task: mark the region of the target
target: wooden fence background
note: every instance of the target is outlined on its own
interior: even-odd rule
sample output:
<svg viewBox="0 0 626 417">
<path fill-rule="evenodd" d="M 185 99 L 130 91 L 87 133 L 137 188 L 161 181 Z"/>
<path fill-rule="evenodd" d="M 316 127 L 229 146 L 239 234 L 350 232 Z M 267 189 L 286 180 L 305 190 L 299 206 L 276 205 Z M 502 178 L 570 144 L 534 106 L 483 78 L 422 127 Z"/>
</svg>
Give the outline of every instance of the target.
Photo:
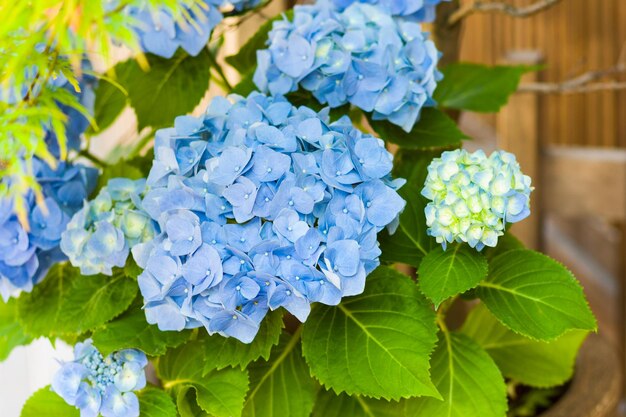
<svg viewBox="0 0 626 417">
<path fill-rule="evenodd" d="M 538 50 L 543 54 L 546 67 L 539 75 L 539 81 L 559 82 L 587 71 L 609 68 L 620 62 L 626 62 L 626 0 L 563 0 L 554 7 L 537 15 L 522 19 L 494 13 L 476 13 L 465 19 L 462 40 L 462 60 L 496 65 L 511 50 Z M 580 94 L 540 96 L 539 136 L 545 144 L 557 144 L 602 147 L 617 147 L 626 148 L 626 91 L 617 92 L 603 92 Z M 537 0 L 505 0 L 509 3 L 520 6 L 532 3 Z M 495 118 L 487 115 L 486 120 L 495 125 Z M 621 79 L 626 82 L 626 75 Z"/>
</svg>

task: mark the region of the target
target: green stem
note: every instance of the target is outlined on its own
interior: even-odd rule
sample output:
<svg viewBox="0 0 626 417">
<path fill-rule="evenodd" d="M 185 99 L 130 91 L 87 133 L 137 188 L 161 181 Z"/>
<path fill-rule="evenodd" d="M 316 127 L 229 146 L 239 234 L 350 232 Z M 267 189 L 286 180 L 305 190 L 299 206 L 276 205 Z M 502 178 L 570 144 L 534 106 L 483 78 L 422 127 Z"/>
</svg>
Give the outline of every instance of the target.
<svg viewBox="0 0 626 417">
<path fill-rule="evenodd" d="M 82 156 L 101 168 L 104 168 L 108 166 L 108 164 L 95 156 L 87 151 L 88 150 L 82 150 L 79 152 L 79 156 Z"/>
<path fill-rule="evenodd" d="M 445 333 L 449 331 L 445 321 L 446 317 L 448 311 L 452 305 L 456 300 L 459 296 L 454 296 L 444 301 L 439 307 L 436 312 L 436 321 L 441 330 Z"/>
</svg>

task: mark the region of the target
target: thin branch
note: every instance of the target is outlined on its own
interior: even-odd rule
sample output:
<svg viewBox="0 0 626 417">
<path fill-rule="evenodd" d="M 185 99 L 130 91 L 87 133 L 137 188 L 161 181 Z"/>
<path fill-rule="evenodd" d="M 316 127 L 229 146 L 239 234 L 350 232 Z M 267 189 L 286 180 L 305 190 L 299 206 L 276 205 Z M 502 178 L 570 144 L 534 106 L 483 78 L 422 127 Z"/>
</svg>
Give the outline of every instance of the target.
<svg viewBox="0 0 626 417">
<path fill-rule="evenodd" d="M 479 12 L 499 12 L 513 17 L 522 18 L 531 16 L 541 12 L 559 3 L 562 0 L 539 0 L 527 6 L 515 6 L 507 3 L 488 1 L 474 0 L 469 3 L 461 7 L 449 17 L 448 24 L 452 27 L 464 18 L 472 14 Z"/>
<path fill-rule="evenodd" d="M 552 83 L 542 82 L 526 83 L 521 85 L 518 91 L 545 94 L 561 94 L 584 93 L 603 91 L 613 91 L 626 89 L 626 82 L 622 82 L 615 80 L 600 82 L 601 79 L 626 73 L 626 63 L 620 63 L 611 68 L 587 72 L 560 83 Z"/>
</svg>

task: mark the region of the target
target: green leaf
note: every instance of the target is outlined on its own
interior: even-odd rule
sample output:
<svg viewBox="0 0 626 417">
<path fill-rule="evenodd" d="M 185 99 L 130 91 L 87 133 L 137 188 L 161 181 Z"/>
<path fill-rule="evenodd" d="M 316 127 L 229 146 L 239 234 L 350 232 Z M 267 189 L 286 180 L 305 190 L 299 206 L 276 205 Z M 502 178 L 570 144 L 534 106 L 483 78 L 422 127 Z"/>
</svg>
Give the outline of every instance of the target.
<svg viewBox="0 0 626 417">
<path fill-rule="evenodd" d="M 135 60 L 127 61 L 128 71 L 118 74 L 118 80 L 128 92 L 130 103 L 135 111 L 138 121 L 138 131 L 149 125 L 155 128 L 173 125 L 175 117 L 191 112 L 198 105 L 208 88 L 210 75 L 211 60 L 206 49 L 193 58 L 180 48 L 177 53 L 170 59 L 166 59 L 150 54 L 146 54 L 150 68 L 146 73 L 141 69 Z"/>
<path fill-rule="evenodd" d="M 97 87 L 95 91 L 94 118 L 100 132 L 110 126 L 124 109 L 128 102 L 126 94 L 117 86 L 105 79 L 100 79 Z M 130 68 L 129 61 L 127 61 L 117 65 L 115 69 L 116 73 L 120 73 Z"/>
<path fill-rule="evenodd" d="M 176 406 L 168 394 L 162 390 L 154 387 L 148 387 L 137 393 L 139 401 L 140 417 L 177 417 L 178 414 Z"/>
<path fill-rule="evenodd" d="M 407 416 L 459 417 L 479 416 L 484 417 L 505 417 L 507 409 L 507 398 L 505 382 L 496 364 L 484 350 L 468 337 L 462 334 L 450 333 L 440 333 L 438 346 L 432 358 L 432 376 L 436 386 L 443 397 L 443 401 L 431 398 L 422 398 L 406 401 Z"/>
<path fill-rule="evenodd" d="M 248 389 L 248 379 L 247 372 L 239 369 L 228 368 L 214 371 L 203 376 L 202 364 L 205 352 L 211 354 L 205 351 L 203 343 L 194 341 L 168 351 L 166 355 L 159 358 L 157 366 L 157 372 L 166 390 L 176 397 L 179 408 L 184 407 L 191 413 L 194 405 L 183 404 L 188 398 L 188 391 L 195 390 L 197 405 L 210 415 L 216 417 L 240 417 L 242 412 L 244 400 Z"/>
<path fill-rule="evenodd" d="M 94 344 L 100 351 L 105 356 L 111 352 L 123 349 L 132 348 L 140 349 L 149 356 L 159 356 L 165 353 L 168 348 L 179 346 L 187 341 L 190 336 L 189 331 L 176 332 L 172 331 L 160 331 L 156 325 L 151 325 L 147 323 L 145 315 L 139 304 L 135 303 L 128 311 L 116 319 L 105 324 L 93 332 L 92 337 Z"/>
<path fill-rule="evenodd" d="M 438 84 L 433 97 L 438 103 L 440 107 L 481 112 L 496 112 L 507 103 L 509 96 L 516 91 L 522 75 L 527 72 L 534 71 L 536 67 L 522 66 L 490 66 L 468 63 L 457 63 L 449 65 L 442 69 L 444 77 Z"/>
<path fill-rule="evenodd" d="M 469 137 L 463 133 L 452 119 L 440 110 L 433 108 L 423 108 L 420 114 L 420 118 L 411 131 L 407 133 L 400 127 L 388 121 L 383 120 L 379 121 L 373 120 L 368 114 L 368 121 L 376 133 L 385 141 L 396 144 L 402 148 L 407 149 L 421 149 L 442 148 L 459 147 L 462 140 L 469 139 Z"/>
<path fill-rule="evenodd" d="M 137 294 L 137 285 L 135 281 L 125 276 L 121 270 L 116 270 L 113 276 L 98 275 L 85 277 L 80 275 L 80 271 L 66 263 L 54 265 L 43 281 L 35 287 L 31 293 L 23 294 L 18 301 L 18 318 L 27 334 L 35 337 L 42 336 L 50 337 L 70 333 L 80 333 L 94 329 L 119 315 L 127 309 Z"/>
<path fill-rule="evenodd" d="M 79 410 L 76 408 L 67 404 L 64 400 L 51 390 L 50 386 L 47 386 L 35 392 L 26 402 L 21 412 L 20 417 L 79 417 Z"/>
<path fill-rule="evenodd" d="M 269 417 L 307 417 L 311 414 L 318 388 L 316 382 L 310 377 L 308 368 L 302 356 L 300 344 L 300 328 L 294 335 L 284 334 L 281 338 L 279 345 L 273 349 L 271 358 L 267 361 L 262 360 L 250 365 L 250 389 L 244 405 L 243 416 L 250 417 L 258 416 Z"/>
<path fill-rule="evenodd" d="M 290 20 L 293 18 L 293 10 L 289 10 L 266 21 L 257 31 L 239 50 L 237 54 L 226 57 L 225 61 L 243 75 L 249 72 L 253 73 L 257 65 L 257 50 L 266 49 L 266 44 L 268 40 L 268 35 L 275 21 L 281 20 L 285 17 Z"/>
<path fill-rule="evenodd" d="M 257 89 L 256 85 L 254 84 L 253 79 L 254 70 L 253 70 L 243 75 L 241 80 L 233 87 L 232 94 L 238 94 L 242 96 L 246 96 Z"/>
<path fill-rule="evenodd" d="M 30 344 L 33 339 L 25 333 L 17 320 L 17 300 L 13 298 L 6 303 L 0 302 L 0 362 L 6 359 L 14 348 L 18 346 Z"/>
<path fill-rule="evenodd" d="M 234 338 L 227 338 L 218 334 L 203 336 L 202 342 L 206 352 L 212 352 L 204 357 L 204 374 L 209 373 L 215 369 L 221 369 L 228 366 L 246 368 L 248 364 L 260 358 L 267 360 L 274 345 L 278 344 L 283 326 L 283 310 L 276 310 L 268 314 L 261 323 L 259 331 L 251 344 L 245 344 Z"/>
<path fill-rule="evenodd" d="M 489 311 L 483 304 L 479 304 L 472 310 L 463 326 L 461 331 L 471 337 L 489 353 L 505 376 L 526 385 L 544 388 L 560 385 L 569 380 L 572 376 L 577 353 L 588 332 L 579 330 L 568 332 L 552 342 L 535 341 L 517 334 L 503 326 Z"/>
<path fill-rule="evenodd" d="M 444 250 L 440 245 L 426 255 L 419 266 L 418 275 L 420 289 L 437 307 L 446 299 L 475 287 L 487 276 L 488 264 L 485 256 L 466 244 L 455 243 Z"/>
<path fill-rule="evenodd" d="M 570 330 L 575 329 L 595 331 L 597 327 L 596 321 L 587 303 L 580 285 L 569 271 L 556 261 L 542 254 L 529 250 L 511 250 L 491 260 L 489 277 L 479 285 L 476 292 L 496 318 L 513 331 L 528 337 L 545 341 L 552 340 Z"/>
<path fill-rule="evenodd" d="M 406 200 L 406 206 L 400 217 L 400 221 L 399 226 L 393 235 L 390 235 L 386 229 L 382 231 L 379 235 L 380 248 L 382 252 L 381 261 L 386 262 L 399 262 L 418 267 L 424 256 L 434 248 L 436 244 L 435 240 L 426 234 L 427 229 L 424 211 L 427 201 L 424 197 L 420 195 L 420 190 L 411 184 L 407 184 L 399 190 L 400 196 Z"/>
<path fill-rule="evenodd" d="M 503 235 L 499 237 L 496 247 L 487 247 L 485 250 L 485 254 L 489 261 L 505 252 L 518 249 L 525 249 L 524 244 L 512 234 L 508 231 Z"/>
<path fill-rule="evenodd" d="M 121 160 L 113 165 L 108 166 L 103 170 L 102 175 L 98 178 L 97 191 L 106 186 L 109 181 L 114 178 L 126 178 L 135 180 L 136 179 L 144 178 L 145 176 L 139 167 L 138 161 L 132 160 L 133 161 Z"/>
<path fill-rule="evenodd" d="M 344 393 L 336 396 L 332 391 L 320 390 L 315 405 L 313 412 L 312 417 L 399 417 L 404 416 L 404 401 L 400 402 L 395 402 L 380 400 L 357 396 L 349 396 Z"/>
<path fill-rule="evenodd" d="M 402 178 L 406 179 L 408 185 L 405 187 L 416 187 L 421 191 L 424 185 L 428 173 L 427 168 L 434 158 L 441 157 L 442 149 L 432 150 L 415 150 L 399 148 L 394 155 L 393 163 L 394 161 L 393 174 L 395 178 Z"/>
<path fill-rule="evenodd" d="M 430 380 L 429 369 L 429 356 L 436 342 L 436 330 L 434 313 L 413 282 L 406 276 L 390 268 L 380 267 L 368 276 L 365 292 L 360 295 L 348 298 L 337 306 L 316 305 L 305 325 L 302 339 L 304 355 L 313 375 L 325 386 L 339 392 L 389 399 L 424 395 L 438 397 L 437 391 Z"/>
</svg>

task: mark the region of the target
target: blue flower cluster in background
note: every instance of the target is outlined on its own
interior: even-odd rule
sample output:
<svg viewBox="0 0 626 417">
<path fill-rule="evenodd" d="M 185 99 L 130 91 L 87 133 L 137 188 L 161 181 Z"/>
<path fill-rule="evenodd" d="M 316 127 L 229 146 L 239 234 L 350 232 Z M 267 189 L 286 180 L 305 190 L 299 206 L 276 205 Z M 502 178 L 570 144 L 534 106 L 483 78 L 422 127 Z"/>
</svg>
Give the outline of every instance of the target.
<svg viewBox="0 0 626 417">
<path fill-rule="evenodd" d="M 258 66 L 254 75 L 254 82 L 261 91 L 273 94 L 285 94 L 296 90 L 301 87 L 312 92 L 317 100 L 334 108 L 349 103 L 371 113 L 374 120 L 388 120 L 409 132 L 418 120 L 422 107 L 434 105 L 432 94 L 441 75 L 436 68 L 439 54 L 433 42 L 429 40 L 418 23 L 402 18 L 395 18 L 379 6 L 355 2 L 340 13 L 324 1 L 315 5 L 295 6 L 293 21 L 285 19 L 275 22 L 269 36 L 268 49 L 257 51 Z"/>
<path fill-rule="evenodd" d="M 358 2 L 378 5 L 388 13 L 393 16 L 401 16 L 417 22 L 433 22 L 435 17 L 436 7 L 439 3 L 447 0 L 331 0 L 335 8 L 339 10 L 343 10 L 352 4 Z"/>
<path fill-rule="evenodd" d="M 37 204 L 35 196 L 32 191 L 27 194 L 26 199 L 29 215 L 30 230 L 25 229 L 18 219 L 13 209 L 13 201 L 8 199 L 0 199 L 0 294 L 5 300 L 21 291 L 31 291 L 34 285 L 43 279 L 50 267 L 66 258 L 59 248 L 62 233 L 65 229 L 72 215 L 78 211 L 95 186 L 98 171 L 78 164 L 74 165 L 60 161 L 56 169 L 52 169 L 45 163 L 36 158 L 32 160 L 33 172 L 41 188 L 45 205 Z"/>
<path fill-rule="evenodd" d="M 486 246 L 495 247 L 498 239 L 504 232 L 506 223 L 514 223 L 522 220 L 530 214 L 531 179 L 522 173 L 514 155 L 503 151 L 495 151 L 488 157 L 480 150 L 470 154 L 464 150 L 455 150 L 442 153 L 441 157 L 433 159 L 428 168 L 428 174 L 422 194 L 431 201 L 426 205 L 425 212 L 429 235 L 435 237 L 437 242 L 442 244 L 445 250 L 446 243 L 465 242 L 479 250 Z"/>
<path fill-rule="evenodd" d="M 256 92 L 247 97 L 214 98 L 203 118 L 184 116 L 176 119 L 175 128 L 157 131 L 155 146 L 155 159 L 147 181 L 149 187 L 142 206 L 159 225 L 162 233 L 153 240 L 132 249 L 135 260 L 144 270 L 138 280 L 144 300 L 147 320 L 163 330 L 177 330 L 204 325 L 209 332 L 235 337 L 244 342 L 251 342 L 268 310 L 284 307 L 302 321 L 307 319 L 312 301 L 335 305 L 345 296 L 359 294 L 364 288 L 366 275 L 379 265 L 378 232 L 396 221 L 405 203 L 395 190 L 405 182 L 391 179 L 392 157 L 381 140 L 355 130 L 347 116 L 329 125 L 328 109 L 319 113 L 305 107 L 295 108 L 282 97 L 268 97 Z"/>
<path fill-rule="evenodd" d="M 210 38 L 212 30 L 223 18 L 220 8 L 229 4 L 235 11 L 242 11 L 254 7 L 259 4 L 261 0 L 202 0 L 190 7 L 185 7 L 184 13 L 176 17 L 167 9 L 154 10 L 148 6 L 138 7 L 134 6 L 127 9 L 129 14 L 137 20 L 135 30 L 139 37 L 140 45 L 144 51 L 166 58 L 171 58 L 179 47 L 183 49 L 192 56 L 197 56 L 207 44 Z"/>
<path fill-rule="evenodd" d="M 128 257 L 130 249 L 140 243 L 151 240 L 156 232 L 155 225 L 145 212 L 141 210 L 141 199 L 145 190 L 145 179 L 135 180 L 124 178 L 113 178 L 100 192 L 96 198 L 89 202 L 79 211 L 75 215 L 67 225 L 67 229 L 62 235 L 61 248 L 68 257 L 73 265 L 80 268 L 82 274 L 89 275 L 100 273 L 111 275 L 113 267 L 123 267 Z"/>
<path fill-rule="evenodd" d="M 104 417 L 139 417 L 139 402 L 137 396 L 133 391 L 141 390 L 146 384 L 145 367 L 148 362 L 145 354 L 139 350 L 131 349 L 123 350 L 112 353 L 105 358 L 100 353 L 92 344 L 92 340 L 88 339 L 82 343 L 77 343 L 74 349 L 74 360 L 63 364 L 54 376 L 51 388 L 69 404 L 79 409 L 81 417 L 96 417 L 100 415 Z"/>
</svg>

